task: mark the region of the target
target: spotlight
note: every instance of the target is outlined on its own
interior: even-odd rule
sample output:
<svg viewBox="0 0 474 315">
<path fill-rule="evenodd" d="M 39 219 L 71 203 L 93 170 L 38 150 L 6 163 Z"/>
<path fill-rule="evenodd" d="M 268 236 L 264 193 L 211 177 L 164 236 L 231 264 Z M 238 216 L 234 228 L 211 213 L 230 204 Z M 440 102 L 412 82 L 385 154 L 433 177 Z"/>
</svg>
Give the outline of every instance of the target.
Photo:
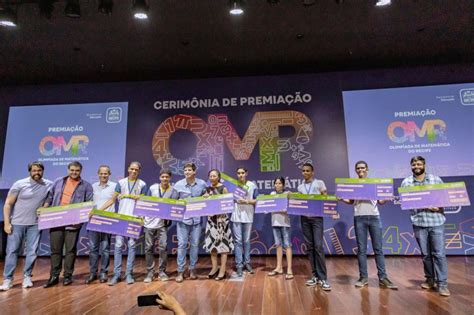
<svg viewBox="0 0 474 315">
<path fill-rule="evenodd" d="M 148 15 L 149 7 L 146 2 L 145 0 L 136 0 L 133 2 L 132 11 L 134 18 L 142 20 L 144 19 L 148 19 Z"/>
<path fill-rule="evenodd" d="M 231 3 L 231 7 L 229 11 L 230 14 L 233 15 L 241 15 L 245 12 L 244 11 L 242 7 L 241 1 L 232 1 Z"/>
<path fill-rule="evenodd" d="M 381 7 L 382 6 L 386 6 L 391 4 L 391 0 L 377 0 L 375 4 L 375 6 Z"/>
<path fill-rule="evenodd" d="M 99 3 L 98 8 L 99 12 L 103 14 L 110 15 L 112 14 L 113 4 L 114 6 L 113 0 L 100 0 Z"/>
<path fill-rule="evenodd" d="M 0 8 L 0 26 L 11 27 L 16 27 L 17 25 L 17 15 L 15 11 L 9 7 L 4 7 L 6 8 Z"/>
<path fill-rule="evenodd" d="M 68 17 L 73 18 L 80 18 L 81 16 L 81 14 L 79 0 L 68 0 L 66 3 L 65 11 L 65 15 Z"/>
</svg>

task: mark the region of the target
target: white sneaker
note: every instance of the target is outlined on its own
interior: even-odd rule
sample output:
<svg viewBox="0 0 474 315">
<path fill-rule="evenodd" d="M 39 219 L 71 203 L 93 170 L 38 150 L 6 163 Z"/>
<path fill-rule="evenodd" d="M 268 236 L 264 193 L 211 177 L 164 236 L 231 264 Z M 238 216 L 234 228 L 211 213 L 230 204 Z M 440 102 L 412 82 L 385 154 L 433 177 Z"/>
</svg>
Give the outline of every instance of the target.
<svg viewBox="0 0 474 315">
<path fill-rule="evenodd" d="M 33 287 L 33 283 L 31 279 L 31 277 L 27 276 L 25 276 L 23 280 L 22 287 L 26 289 L 26 288 L 30 288 Z"/>
<path fill-rule="evenodd" d="M 13 287 L 13 283 L 11 279 L 4 279 L 3 283 L 0 287 L 0 291 L 6 291 L 12 288 Z"/>
</svg>

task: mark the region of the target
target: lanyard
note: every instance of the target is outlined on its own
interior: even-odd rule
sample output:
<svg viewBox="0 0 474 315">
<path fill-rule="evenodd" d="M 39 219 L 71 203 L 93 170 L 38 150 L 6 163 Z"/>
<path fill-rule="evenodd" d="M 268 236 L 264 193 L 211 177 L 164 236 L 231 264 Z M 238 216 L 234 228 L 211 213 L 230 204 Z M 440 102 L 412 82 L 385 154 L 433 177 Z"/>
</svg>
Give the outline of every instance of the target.
<svg viewBox="0 0 474 315">
<path fill-rule="evenodd" d="M 162 188 L 160 184 L 158 191 L 160 199 L 161 197 L 162 199 L 164 195 L 170 188 L 170 186 L 168 186 L 168 188 L 162 192 Z"/>
<path fill-rule="evenodd" d="M 135 180 L 131 188 L 130 187 L 130 182 L 131 181 L 127 180 L 128 186 L 129 194 L 133 194 L 133 190 L 138 180 L 139 179 Z"/>
<path fill-rule="evenodd" d="M 314 182 L 314 179 L 310 184 L 309 186 L 309 190 L 308 188 L 306 184 L 307 183 L 303 183 L 305 189 L 307 194 L 310 194 L 312 186 Z"/>
</svg>

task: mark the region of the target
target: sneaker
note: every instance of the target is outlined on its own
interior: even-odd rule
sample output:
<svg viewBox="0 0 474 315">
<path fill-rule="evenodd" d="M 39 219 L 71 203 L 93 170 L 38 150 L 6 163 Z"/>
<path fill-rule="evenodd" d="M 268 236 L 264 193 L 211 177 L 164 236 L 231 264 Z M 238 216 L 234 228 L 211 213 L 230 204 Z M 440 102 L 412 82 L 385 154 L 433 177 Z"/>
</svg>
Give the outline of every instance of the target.
<svg viewBox="0 0 474 315">
<path fill-rule="evenodd" d="M 435 289 L 437 286 L 434 282 L 430 281 L 429 281 L 428 280 L 424 282 L 420 285 L 421 287 L 422 288 L 427 290 L 431 289 Z"/>
<path fill-rule="evenodd" d="M 239 276 L 240 278 L 243 277 L 243 268 L 241 267 L 237 267 L 236 273 L 238 278 Z"/>
<path fill-rule="evenodd" d="M 22 287 L 26 289 L 26 288 L 30 288 L 33 287 L 33 283 L 30 276 L 25 276 L 23 280 Z"/>
<path fill-rule="evenodd" d="M 191 271 L 190 269 L 190 279 L 192 280 L 196 280 L 198 278 L 196 273 L 195 272 L 193 268 Z"/>
<path fill-rule="evenodd" d="M 119 276 L 115 276 L 115 275 L 108 281 L 108 285 L 111 286 L 113 286 L 122 280 L 120 278 Z"/>
<path fill-rule="evenodd" d="M 133 284 L 135 281 L 132 275 L 131 274 L 127 274 L 126 276 L 126 280 L 127 284 Z"/>
<path fill-rule="evenodd" d="M 169 280 L 169 276 L 163 271 L 160 271 L 159 273 L 159 277 L 161 281 L 167 281 Z"/>
<path fill-rule="evenodd" d="M 314 286 L 318 284 L 318 280 L 317 277 L 313 276 L 304 283 L 308 286 Z"/>
<path fill-rule="evenodd" d="M 322 290 L 327 291 L 331 291 L 332 288 L 331 287 L 329 283 L 325 280 L 320 280 L 319 279 L 318 284 L 321 288 Z"/>
<path fill-rule="evenodd" d="M 153 271 L 149 271 L 147 274 L 147 275 L 144 280 L 144 283 L 151 283 L 153 281 L 154 273 Z"/>
<path fill-rule="evenodd" d="M 0 291 L 6 291 L 12 288 L 13 287 L 13 283 L 11 279 L 4 279 L 3 283 L 0 287 Z"/>
<path fill-rule="evenodd" d="M 451 295 L 449 289 L 448 290 L 447 285 L 441 285 L 443 286 L 439 286 L 438 292 L 440 296 L 442 296 L 447 297 Z"/>
<path fill-rule="evenodd" d="M 368 278 L 362 277 L 360 277 L 355 283 L 355 287 L 361 288 L 367 285 L 368 285 Z"/>
<path fill-rule="evenodd" d="M 246 264 L 245 267 L 247 271 L 251 274 L 254 274 L 254 271 L 251 265 L 250 264 Z"/>
<path fill-rule="evenodd" d="M 184 281 L 183 272 L 178 272 L 178 274 L 175 280 L 176 280 L 177 283 L 180 283 Z"/>
<path fill-rule="evenodd" d="M 390 281 L 390 279 L 386 278 L 379 280 L 379 286 L 382 287 L 390 289 L 397 290 L 398 288 L 398 286 L 397 286 Z"/>
</svg>

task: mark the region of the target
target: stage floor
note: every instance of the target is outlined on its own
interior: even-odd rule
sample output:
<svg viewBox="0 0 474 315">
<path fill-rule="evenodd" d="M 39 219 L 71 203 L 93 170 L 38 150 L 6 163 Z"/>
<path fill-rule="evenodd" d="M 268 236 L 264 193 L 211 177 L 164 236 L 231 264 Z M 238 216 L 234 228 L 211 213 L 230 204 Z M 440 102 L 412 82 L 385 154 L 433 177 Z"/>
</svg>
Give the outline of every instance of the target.
<svg viewBox="0 0 474 315">
<path fill-rule="evenodd" d="M 474 314 L 474 257 L 449 257 L 449 280 L 450 297 L 441 297 L 434 291 L 427 291 L 420 288 L 420 283 L 424 280 L 421 257 L 386 257 L 387 272 L 392 281 L 399 286 L 399 290 L 379 289 L 373 258 L 369 262 L 370 285 L 361 289 L 355 288 L 353 284 L 358 278 L 358 267 L 356 257 L 327 257 L 328 278 L 333 290 L 328 293 L 316 287 L 307 287 L 304 283 L 309 273 L 309 263 L 306 257 L 300 256 L 294 258 L 294 280 L 285 280 L 284 276 L 270 277 L 266 275 L 275 264 L 275 257 L 253 257 L 253 263 L 256 273 L 245 277 L 244 281 L 217 281 L 207 279 L 211 259 L 207 256 L 200 257 L 198 267 L 199 280 L 187 280 L 180 284 L 174 281 L 176 261 L 174 256 L 170 256 L 168 267 L 172 279 L 167 282 L 155 281 L 149 284 L 142 283 L 145 276 L 145 264 L 144 257 L 137 257 L 135 272 L 136 283 L 132 285 L 121 282 L 113 287 L 96 282 L 90 285 L 85 285 L 84 280 L 88 274 L 88 257 L 78 257 L 72 285 L 63 288 L 62 284 L 47 289 L 42 288 L 49 275 L 49 258 L 39 258 L 34 269 L 34 287 L 30 289 L 21 289 L 23 259 L 20 260 L 15 276 L 14 287 L 6 292 L 0 292 L 0 311 L 1 315 L 49 314 L 172 314 L 168 311 L 162 311 L 155 307 L 139 308 L 136 304 L 136 295 L 150 293 L 158 289 L 174 295 L 188 314 L 348 314 L 426 314 L 441 315 Z M 233 259 L 229 257 L 228 266 L 233 266 Z M 3 271 L 4 260 L 0 264 Z"/>
</svg>

